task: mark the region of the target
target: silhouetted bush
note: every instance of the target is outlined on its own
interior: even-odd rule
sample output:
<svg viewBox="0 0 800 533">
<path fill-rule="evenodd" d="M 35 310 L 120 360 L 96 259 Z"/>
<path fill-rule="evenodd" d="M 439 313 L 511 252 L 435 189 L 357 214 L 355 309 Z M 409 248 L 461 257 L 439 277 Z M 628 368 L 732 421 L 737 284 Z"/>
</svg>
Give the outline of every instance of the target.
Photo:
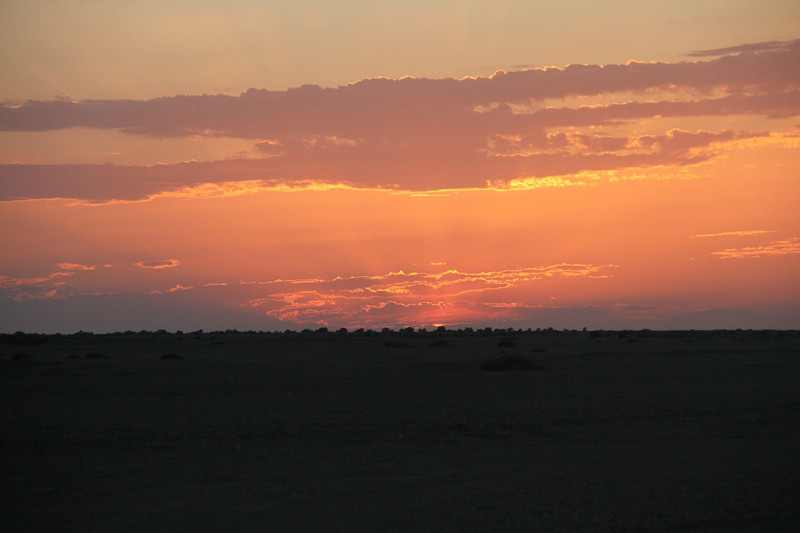
<svg viewBox="0 0 800 533">
<path fill-rule="evenodd" d="M 521 371 L 540 370 L 541 367 L 524 357 L 518 354 L 504 354 L 484 361 L 481 367 L 482 371 Z"/>
</svg>

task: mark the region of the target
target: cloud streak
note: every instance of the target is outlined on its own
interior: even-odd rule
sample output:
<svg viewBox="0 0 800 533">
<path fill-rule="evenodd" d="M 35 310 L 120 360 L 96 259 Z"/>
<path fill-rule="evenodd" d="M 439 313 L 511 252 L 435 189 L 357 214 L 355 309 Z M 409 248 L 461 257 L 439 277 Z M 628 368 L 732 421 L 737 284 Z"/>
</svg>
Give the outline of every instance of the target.
<svg viewBox="0 0 800 533">
<path fill-rule="evenodd" d="M 725 249 L 721 251 L 711 253 L 717 256 L 721 259 L 752 259 L 773 256 L 779 256 L 795 254 L 800 254 L 800 238 L 796 238 L 774 241 L 766 245 L 758 246 Z"/>
<path fill-rule="evenodd" d="M 751 43 L 722 48 L 693 51 L 688 54 L 689 57 L 699 57 L 718 56 L 746 52 L 750 53 L 757 52 L 783 50 L 788 50 L 800 48 L 800 39 L 789 41 L 770 41 L 755 43 Z"/>
<path fill-rule="evenodd" d="M 532 69 L 506 73 L 501 71 L 488 78 L 443 79 L 407 78 L 400 79 L 372 78 L 338 88 L 322 88 L 311 84 L 281 92 L 251 89 L 239 96 L 214 95 L 165 97 L 144 101 L 120 100 L 89 100 L 81 102 L 51 101 L 32 101 L 21 105 L 0 107 L 0 129 L 7 131 L 40 131 L 73 127 L 112 128 L 151 136 L 221 135 L 262 139 L 281 139 L 290 134 L 303 137 L 318 135 L 354 139 L 376 131 L 376 127 L 387 123 L 413 128 L 415 122 L 448 119 L 466 116 L 477 106 L 495 103 L 528 103 L 532 101 L 573 96 L 590 96 L 619 92 L 640 92 L 680 88 L 707 93 L 719 88 L 738 95 L 748 91 L 769 92 L 784 91 L 800 81 L 797 67 L 800 50 L 799 41 L 766 45 L 742 45 L 720 50 L 725 53 L 742 52 L 749 46 L 762 53 L 742 53 L 705 62 L 651 63 L 631 62 L 624 65 L 573 65 L 563 68 Z"/>
<path fill-rule="evenodd" d="M 97 269 L 95 265 L 84 265 L 76 263 L 63 262 L 56 265 L 59 268 L 63 270 L 70 270 L 89 271 Z"/>
<path fill-rule="evenodd" d="M 718 237 L 737 236 L 735 237 L 746 236 L 759 235 L 773 233 L 776 231 L 772 230 L 740 230 L 742 231 L 723 232 L 719 233 L 703 234 L 693 235 L 692 238 L 705 238 Z"/>
</svg>

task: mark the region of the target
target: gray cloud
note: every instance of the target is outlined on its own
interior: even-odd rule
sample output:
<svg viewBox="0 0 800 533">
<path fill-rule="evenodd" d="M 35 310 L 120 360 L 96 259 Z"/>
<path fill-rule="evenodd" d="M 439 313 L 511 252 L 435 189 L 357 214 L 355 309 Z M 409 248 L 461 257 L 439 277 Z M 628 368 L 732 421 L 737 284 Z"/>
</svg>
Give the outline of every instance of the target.
<svg viewBox="0 0 800 533">
<path fill-rule="evenodd" d="M 721 48 L 693 51 L 686 55 L 690 57 L 697 57 L 718 56 L 739 53 L 751 53 L 769 51 L 782 50 L 800 47 L 800 39 L 788 41 L 770 41 L 755 43 L 751 43 Z"/>
<path fill-rule="evenodd" d="M 754 115 L 777 119 L 800 116 L 800 48 L 791 42 L 763 47 L 762 53 L 725 56 L 715 60 L 672 63 L 630 63 L 623 65 L 582 65 L 494 74 L 491 78 L 439 79 L 367 79 L 344 87 L 326 88 L 309 85 L 283 91 L 249 90 L 239 96 L 212 95 L 164 97 L 146 101 L 116 100 L 28 102 L 20 106 L 0 105 L 0 129 L 8 131 L 41 131 L 72 127 L 115 129 L 146 136 L 226 136 L 254 139 L 254 151 L 263 157 L 141 166 L 0 164 L 0 201 L 65 197 L 85 202 L 132 201 L 203 184 L 256 180 L 268 186 L 309 180 L 369 187 L 427 190 L 480 187 L 519 178 L 559 176 L 584 171 L 667 165 L 685 165 L 706 161 L 712 154 L 695 154 L 691 150 L 715 142 L 765 133 L 729 132 L 669 132 L 638 140 L 619 136 L 562 132 L 558 129 L 606 126 L 653 118 Z M 585 106 L 543 104 L 542 100 L 618 92 L 648 94 L 648 100 Z"/>
<path fill-rule="evenodd" d="M 380 132 L 410 133 L 419 131 L 419 122 L 436 125 L 472 115 L 475 106 L 502 103 L 523 103 L 535 100 L 628 91 L 639 92 L 655 89 L 682 88 L 707 92 L 719 87 L 735 93 L 751 88 L 764 92 L 783 91 L 800 83 L 800 46 L 790 45 L 756 54 L 728 56 L 706 62 L 651 63 L 632 62 L 624 65 L 571 65 L 563 69 L 555 68 L 500 72 L 489 78 L 441 79 L 408 78 L 398 79 L 367 79 L 338 89 L 307 85 L 282 91 L 251 89 L 239 96 L 213 95 L 163 97 L 145 101 L 121 100 L 88 100 L 80 102 L 50 101 L 31 101 L 19 106 L 0 106 L 0 129 L 6 131 L 40 131 L 73 127 L 112 128 L 150 136 L 223 135 L 248 138 L 279 139 L 290 136 L 330 135 L 355 139 L 367 133 L 380 137 Z"/>
</svg>

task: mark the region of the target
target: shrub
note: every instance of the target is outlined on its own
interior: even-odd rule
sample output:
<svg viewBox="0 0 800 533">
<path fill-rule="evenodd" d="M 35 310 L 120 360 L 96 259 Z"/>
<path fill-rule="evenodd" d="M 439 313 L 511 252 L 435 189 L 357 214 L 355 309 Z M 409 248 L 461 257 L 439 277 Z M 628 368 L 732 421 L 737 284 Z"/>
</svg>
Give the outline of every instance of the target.
<svg viewBox="0 0 800 533">
<path fill-rule="evenodd" d="M 504 354 L 485 360 L 480 368 L 484 371 L 522 371 L 539 370 L 542 368 L 525 357 L 518 354 Z"/>
</svg>

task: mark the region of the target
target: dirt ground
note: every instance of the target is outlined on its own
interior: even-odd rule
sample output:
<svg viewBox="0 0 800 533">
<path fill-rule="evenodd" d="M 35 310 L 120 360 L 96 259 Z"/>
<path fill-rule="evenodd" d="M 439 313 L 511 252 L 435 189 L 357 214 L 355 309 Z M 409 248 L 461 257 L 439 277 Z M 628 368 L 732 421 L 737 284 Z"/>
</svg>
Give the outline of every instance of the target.
<svg viewBox="0 0 800 533">
<path fill-rule="evenodd" d="M 658 531 L 746 532 L 800 531 L 800 334 L 796 332 L 548 332 L 457 335 L 453 332 L 407 335 L 195 333 L 182 335 L 162 333 L 33 337 L 5 336 L 0 348 L 0 475 L 2 479 L 0 527 L 4 531 Z M 504 352 L 528 358 L 534 371 L 482 371 L 481 363 Z"/>
</svg>

